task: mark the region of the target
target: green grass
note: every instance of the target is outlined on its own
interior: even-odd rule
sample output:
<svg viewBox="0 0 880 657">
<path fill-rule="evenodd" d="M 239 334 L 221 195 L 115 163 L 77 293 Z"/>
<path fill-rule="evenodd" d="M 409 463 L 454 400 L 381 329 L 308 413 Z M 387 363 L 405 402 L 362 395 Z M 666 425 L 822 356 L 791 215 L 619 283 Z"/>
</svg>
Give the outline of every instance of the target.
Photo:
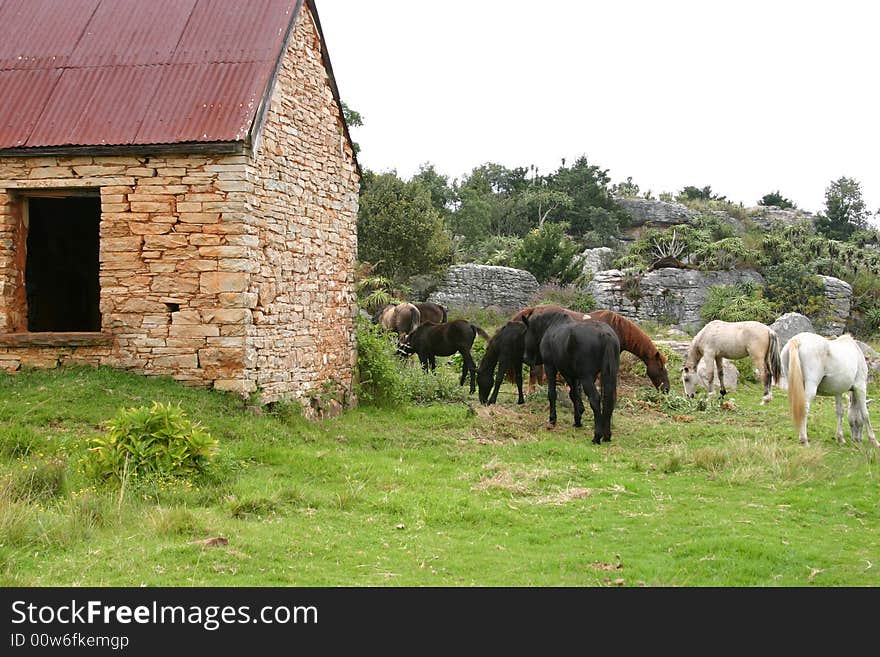
<svg viewBox="0 0 880 657">
<path fill-rule="evenodd" d="M 674 394 L 668 399 L 652 393 L 645 379 L 624 377 L 611 444 L 591 445 L 591 423 L 576 431 L 568 406 L 561 405 L 558 427 L 548 430 L 546 396 L 542 389 L 516 407 L 513 386 L 504 384 L 498 406 L 482 409 L 475 400 L 384 410 L 363 407 L 322 423 L 309 423 L 287 407 L 256 413 L 234 396 L 182 387 L 173 382 L 104 369 L 71 368 L 0 376 L 0 585 L 18 586 L 880 586 L 880 455 L 871 446 L 834 443 L 834 399 L 819 398 L 810 413 L 810 448 L 799 446 L 780 390 L 769 406 L 759 406 L 760 389 L 745 383 L 721 406 L 717 399 L 701 405 Z M 155 401 L 180 403 L 190 419 L 201 421 L 220 443 L 220 462 L 212 475 L 193 482 L 166 480 L 129 481 L 125 490 L 102 487 L 82 473 L 86 444 L 120 408 Z M 216 537 L 229 539 L 226 545 L 206 546 L 202 541 Z M 439 376 L 456 377 L 450 366 Z"/>
</svg>

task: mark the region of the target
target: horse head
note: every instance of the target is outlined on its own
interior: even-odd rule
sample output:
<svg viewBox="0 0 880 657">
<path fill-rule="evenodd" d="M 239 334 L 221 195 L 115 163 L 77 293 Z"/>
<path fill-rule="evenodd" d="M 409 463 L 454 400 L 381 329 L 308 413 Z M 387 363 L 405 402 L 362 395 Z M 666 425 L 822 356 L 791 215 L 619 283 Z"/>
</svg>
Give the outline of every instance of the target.
<svg viewBox="0 0 880 657">
<path fill-rule="evenodd" d="M 688 360 L 681 369 L 682 379 L 685 395 L 690 398 L 694 398 L 698 379 L 695 365 Z"/>
<path fill-rule="evenodd" d="M 666 356 L 658 350 L 646 361 L 647 375 L 657 389 L 664 393 L 668 393 L 670 389 L 670 385 L 668 373 L 666 365 Z"/>
</svg>

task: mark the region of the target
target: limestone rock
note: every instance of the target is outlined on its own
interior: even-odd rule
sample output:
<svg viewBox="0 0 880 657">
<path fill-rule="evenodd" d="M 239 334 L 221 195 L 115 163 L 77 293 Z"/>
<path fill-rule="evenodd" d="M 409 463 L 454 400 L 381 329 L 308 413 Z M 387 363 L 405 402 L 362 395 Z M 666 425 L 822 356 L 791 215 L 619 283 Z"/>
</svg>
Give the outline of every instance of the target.
<svg viewBox="0 0 880 657">
<path fill-rule="evenodd" d="M 727 359 L 723 359 L 723 369 L 725 388 L 728 392 L 735 390 L 738 384 L 739 372 L 736 366 Z M 708 390 L 708 373 L 705 361 L 701 359 L 697 367 L 697 374 L 701 385 Z M 720 386 L 717 369 L 713 371 L 714 386 L 713 389 L 717 392 Z"/>
<path fill-rule="evenodd" d="M 437 289 L 429 295 L 428 301 L 438 303 L 447 308 L 456 308 L 497 306 L 509 312 L 515 312 L 527 306 L 531 298 L 538 290 L 538 282 L 530 272 L 506 267 L 471 264 L 451 266 Z"/>
<path fill-rule="evenodd" d="M 795 335 L 802 332 L 815 332 L 812 322 L 807 316 L 795 312 L 791 312 L 783 315 L 776 319 L 770 326 L 777 334 L 779 338 L 781 348 Z"/>
<path fill-rule="evenodd" d="M 829 276 L 820 276 L 825 289 L 825 295 L 830 304 L 831 312 L 831 317 L 826 321 L 818 323 L 817 332 L 825 335 L 838 336 L 844 333 L 851 308 L 852 286 L 845 281 Z"/>
</svg>

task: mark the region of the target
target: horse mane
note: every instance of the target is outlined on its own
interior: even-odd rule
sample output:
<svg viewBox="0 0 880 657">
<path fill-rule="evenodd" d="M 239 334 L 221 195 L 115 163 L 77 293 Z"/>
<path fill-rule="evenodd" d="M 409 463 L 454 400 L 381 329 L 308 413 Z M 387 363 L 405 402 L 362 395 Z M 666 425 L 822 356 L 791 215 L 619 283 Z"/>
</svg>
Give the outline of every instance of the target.
<svg viewBox="0 0 880 657">
<path fill-rule="evenodd" d="M 655 352 L 660 354 L 661 361 L 665 365 L 667 360 L 666 356 L 656 347 L 649 335 L 634 322 L 618 313 L 610 310 L 596 310 L 586 313 L 591 317 L 608 324 L 615 330 L 620 340 L 622 350 L 626 350 L 643 359 L 653 357 Z"/>
</svg>

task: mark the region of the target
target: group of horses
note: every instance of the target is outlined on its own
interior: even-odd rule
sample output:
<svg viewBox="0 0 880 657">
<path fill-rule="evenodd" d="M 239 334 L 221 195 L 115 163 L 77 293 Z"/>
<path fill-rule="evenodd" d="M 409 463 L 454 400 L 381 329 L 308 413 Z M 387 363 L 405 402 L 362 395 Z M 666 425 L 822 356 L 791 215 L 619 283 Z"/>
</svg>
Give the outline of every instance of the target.
<svg viewBox="0 0 880 657">
<path fill-rule="evenodd" d="M 653 386 L 665 394 L 670 388 L 666 357 L 638 325 L 612 310 L 596 310 L 584 313 L 553 305 L 530 306 L 518 312 L 490 338 L 482 328 L 463 318 L 448 323 L 446 309 L 435 303 L 403 303 L 384 307 L 373 317 L 373 321 L 398 334 L 398 351 L 403 358 L 417 353 L 424 370 L 436 368 L 435 358 L 461 353 L 463 361 L 460 386 L 470 377 L 470 394 L 478 387 L 481 404 L 494 404 L 505 377 L 512 378 L 517 388 L 519 405 L 524 403 L 522 365 L 530 366 L 529 389 L 533 392 L 536 382 L 546 382 L 549 405 L 549 423 L 555 425 L 558 380 L 567 384 L 574 414 L 574 427 L 580 427 L 585 409 L 581 392 L 587 396 L 594 418 L 594 444 L 611 440 L 611 420 L 616 401 L 620 353 L 626 350 L 642 360 Z M 716 371 L 721 395 L 726 395 L 722 359 L 750 358 L 763 385 L 762 405 L 772 401 L 772 384 L 787 388 L 790 411 L 802 445 L 809 445 L 805 424 L 811 403 L 817 395 L 836 397 L 837 441 L 843 443 L 843 393 L 851 395 L 848 416 L 853 442 L 861 442 L 863 428 L 874 446 L 880 447 L 870 422 L 867 407 L 867 365 L 863 353 L 849 334 L 831 340 L 810 332 L 797 334 L 781 348 L 778 336 L 771 328 L 757 321 L 729 322 L 715 320 L 705 325 L 692 340 L 680 374 L 685 394 L 693 399 L 699 378 L 697 371 L 701 360 L 705 367 L 708 392 L 713 395 Z M 482 361 L 477 366 L 470 353 L 477 334 L 488 341 Z"/>
</svg>

